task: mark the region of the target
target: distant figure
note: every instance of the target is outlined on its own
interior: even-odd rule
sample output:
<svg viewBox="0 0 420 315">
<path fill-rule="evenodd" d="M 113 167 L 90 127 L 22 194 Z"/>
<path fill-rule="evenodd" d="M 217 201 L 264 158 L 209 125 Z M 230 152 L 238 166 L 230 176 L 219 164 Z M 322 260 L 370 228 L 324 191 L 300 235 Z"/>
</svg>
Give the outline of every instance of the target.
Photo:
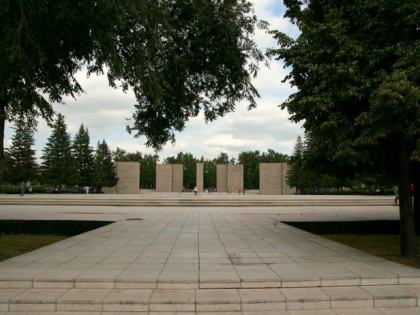
<svg viewBox="0 0 420 315">
<path fill-rule="evenodd" d="M 25 185 L 23 181 L 21 181 L 20 184 L 20 195 L 23 196 L 25 192 Z"/>
<path fill-rule="evenodd" d="M 194 189 L 194 194 L 196 197 L 197 193 L 197 186 L 195 186 Z"/>
<path fill-rule="evenodd" d="M 395 197 L 394 204 L 397 205 L 399 200 L 399 188 L 398 186 L 394 186 L 394 191 Z"/>
</svg>

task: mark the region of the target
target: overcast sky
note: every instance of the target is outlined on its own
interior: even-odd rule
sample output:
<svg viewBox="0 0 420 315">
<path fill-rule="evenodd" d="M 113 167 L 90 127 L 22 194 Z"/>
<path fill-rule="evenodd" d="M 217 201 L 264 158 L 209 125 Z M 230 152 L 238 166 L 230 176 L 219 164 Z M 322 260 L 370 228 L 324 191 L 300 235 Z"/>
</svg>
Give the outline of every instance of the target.
<svg viewBox="0 0 420 315">
<path fill-rule="evenodd" d="M 281 82 L 286 73 L 281 63 L 273 60 L 268 69 L 262 64 L 259 76 L 252 81 L 262 97 L 257 100 L 258 107 L 250 111 L 246 111 L 246 103 L 238 103 L 236 111 L 208 124 L 205 123 L 202 114 L 188 122 L 184 131 L 176 135 L 176 144 L 167 144 L 159 154 L 161 162 L 166 156 L 176 156 L 178 152 L 189 152 L 198 158 L 202 156 L 211 159 L 217 157 L 222 151 L 236 158 L 240 152 L 258 150 L 265 153 L 269 148 L 284 154 L 291 154 L 298 135 L 302 135 L 303 131 L 300 126 L 287 120 L 289 116 L 286 110 L 281 110 L 278 106 L 293 92 L 288 83 Z M 130 152 L 140 151 L 144 154 L 150 154 L 154 153 L 153 149 L 145 147 L 145 138 L 134 138 L 126 132 L 127 118 L 130 118 L 134 110 L 135 98 L 133 94 L 129 92 L 125 94 L 119 90 L 112 89 L 109 85 L 105 76 L 93 76 L 87 79 L 85 73 L 80 73 L 76 76 L 86 92 L 75 99 L 64 97 L 65 105 L 56 105 L 54 109 L 64 115 L 69 134 L 73 137 L 82 123 L 88 128 L 91 139 L 91 145 L 96 147 L 98 141 L 105 140 L 113 151 L 118 147 Z M 284 8 L 282 0 L 251 0 L 254 4 L 255 12 L 259 19 L 265 20 L 270 23 L 270 29 L 278 29 L 290 34 L 296 34 L 296 28 L 283 18 Z M 42 120 L 35 135 L 37 156 L 41 156 L 47 140 L 51 133 L 51 129 Z M 269 47 L 275 47 L 276 43 L 271 36 L 262 31 L 257 30 L 255 39 L 260 48 L 264 50 Z M 11 130 L 7 127 L 6 134 L 6 147 L 10 145 L 10 139 L 13 135 Z"/>
</svg>

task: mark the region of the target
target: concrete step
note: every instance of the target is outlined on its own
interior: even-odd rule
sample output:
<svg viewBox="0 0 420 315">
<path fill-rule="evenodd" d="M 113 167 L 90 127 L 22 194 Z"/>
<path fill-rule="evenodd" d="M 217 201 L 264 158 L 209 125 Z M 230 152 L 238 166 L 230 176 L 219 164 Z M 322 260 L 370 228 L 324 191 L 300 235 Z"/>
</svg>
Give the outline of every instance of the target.
<svg viewBox="0 0 420 315">
<path fill-rule="evenodd" d="M 190 289 L 249 289 L 272 288 L 276 289 L 285 288 L 302 288 L 356 286 L 389 285 L 419 285 L 420 278 L 387 278 L 373 277 L 369 278 L 349 277 L 342 277 L 323 279 L 290 279 L 283 281 L 266 280 L 268 281 L 259 280 L 249 281 L 222 279 L 202 281 L 175 280 L 159 281 L 140 281 L 133 276 L 133 280 L 105 279 L 107 277 L 98 274 L 97 278 L 104 278 L 104 280 L 74 279 L 62 279 L 58 276 L 50 279 L 31 279 L 22 277 L 15 280 L 5 275 L 0 281 L 0 288 L 7 289 L 111 289 L 173 289 L 177 290 Z M 173 276 L 178 278 L 178 275 Z M 107 272 L 112 273 L 112 271 Z"/>
<path fill-rule="evenodd" d="M 314 288 L 218 289 L 180 290 L 145 289 L 0 289 L 0 312 L 109 312 L 143 312 L 151 314 L 155 312 L 182 312 L 186 314 L 198 314 L 206 312 L 215 312 L 219 313 L 228 312 L 243 314 L 261 314 L 265 311 L 281 313 L 286 311 L 292 314 L 296 311 L 305 310 L 327 310 L 331 311 L 345 309 L 359 310 L 364 309 L 384 309 L 403 308 L 410 311 L 420 311 L 420 285 L 388 285 L 386 286 L 363 286 Z"/>
<path fill-rule="evenodd" d="M 174 197 L 171 195 L 153 195 L 153 197 L 140 195 L 92 195 L 75 194 L 69 195 L 37 194 L 29 195 L 24 196 L 14 195 L 0 195 L 0 202 L 4 205 L 68 205 L 77 206 L 81 205 L 90 206 L 119 206 L 184 207 L 250 207 L 303 206 L 388 206 L 393 204 L 394 200 L 392 196 L 382 197 L 356 196 L 336 196 L 332 197 L 326 196 L 294 196 L 232 195 L 213 195 L 205 194 L 195 197 L 188 194 L 178 194 Z"/>
</svg>

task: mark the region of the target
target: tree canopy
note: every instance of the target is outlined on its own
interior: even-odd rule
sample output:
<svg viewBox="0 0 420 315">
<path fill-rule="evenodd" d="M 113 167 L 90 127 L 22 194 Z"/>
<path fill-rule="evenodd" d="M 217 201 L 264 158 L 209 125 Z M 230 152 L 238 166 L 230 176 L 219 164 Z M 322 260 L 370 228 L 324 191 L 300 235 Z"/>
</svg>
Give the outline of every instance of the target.
<svg viewBox="0 0 420 315">
<path fill-rule="evenodd" d="M 382 165 L 382 172 L 387 173 L 400 187 L 400 211 L 402 226 L 402 254 L 408 256 L 416 255 L 413 212 L 410 190 L 410 175 L 414 175 L 415 157 L 420 145 L 420 50 L 419 39 L 420 3 L 415 0 L 397 2 L 390 0 L 371 1 L 367 0 L 346 1 L 320 0 L 303 1 L 297 0 L 287 0 L 287 15 L 299 28 L 301 32 L 296 40 L 280 32 L 274 32 L 280 48 L 273 49 L 270 53 L 285 62 L 286 67 L 290 67 L 290 72 L 285 79 L 298 89 L 280 107 L 288 109 L 293 121 L 302 121 L 309 138 L 308 146 L 319 164 L 328 165 L 337 172 L 348 174 L 362 168 Z"/>
<path fill-rule="evenodd" d="M 234 109 L 237 101 L 246 100 L 252 108 L 258 94 L 250 80 L 258 72 L 258 63 L 264 59 L 251 36 L 256 26 L 266 27 L 265 23 L 258 22 L 248 1 L 227 0 L 223 1 L 205 0 L 187 1 L 155 0 L 85 1 L 20 1 L 0 0 L 0 184 L 4 169 L 4 145 L 3 140 L 5 119 L 12 120 L 20 113 L 33 122 L 39 117 L 53 121 L 54 111 L 50 102 L 61 102 L 64 95 L 74 96 L 84 91 L 74 75 L 83 67 L 87 68 L 88 74 L 106 73 L 111 86 L 125 90 L 132 89 L 136 97 L 135 111 L 126 129 L 136 137 L 146 135 L 148 145 L 158 149 L 168 141 L 175 141 L 175 131 L 184 130 L 185 122 L 203 112 L 206 120 L 211 121 Z"/>
</svg>

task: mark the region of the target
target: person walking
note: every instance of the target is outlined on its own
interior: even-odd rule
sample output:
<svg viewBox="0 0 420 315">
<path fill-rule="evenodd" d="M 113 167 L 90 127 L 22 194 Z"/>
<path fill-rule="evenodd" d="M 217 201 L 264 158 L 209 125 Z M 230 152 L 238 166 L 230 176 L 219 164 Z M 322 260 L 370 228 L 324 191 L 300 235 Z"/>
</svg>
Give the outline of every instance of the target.
<svg viewBox="0 0 420 315">
<path fill-rule="evenodd" d="M 394 191 L 395 197 L 394 204 L 397 205 L 398 205 L 399 199 L 399 188 L 398 186 L 394 186 Z"/>
<path fill-rule="evenodd" d="M 24 181 L 21 181 L 20 184 L 20 195 L 23 196 L 25 192 L 25 185 Z"/>
<path fill-rule="evenodd" d="M 195 186 L 194 189 L 194 196 L 198 196 L 197 195 L 198 190 L 197 192 L 197 186 Z"/>
</svg>

